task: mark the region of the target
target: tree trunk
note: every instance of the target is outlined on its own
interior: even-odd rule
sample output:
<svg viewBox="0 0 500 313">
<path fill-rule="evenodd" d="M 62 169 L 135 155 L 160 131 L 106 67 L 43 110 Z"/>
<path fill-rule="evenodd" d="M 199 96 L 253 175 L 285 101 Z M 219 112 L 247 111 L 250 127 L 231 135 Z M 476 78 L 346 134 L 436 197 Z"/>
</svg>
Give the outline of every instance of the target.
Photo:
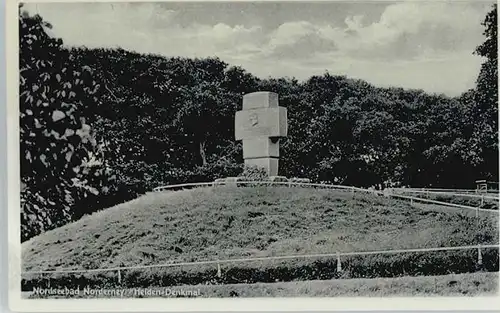
<svg viewBox="0 0 500 313">
<path fill-rule="evenodd" d="M 207 163 L 205 151 L 205 146 L 206 142 L 205 141 L 201 141 L 199 144 L 200 155 L 202 160 L 202 165 L 206 165 Z"/>
</svg>

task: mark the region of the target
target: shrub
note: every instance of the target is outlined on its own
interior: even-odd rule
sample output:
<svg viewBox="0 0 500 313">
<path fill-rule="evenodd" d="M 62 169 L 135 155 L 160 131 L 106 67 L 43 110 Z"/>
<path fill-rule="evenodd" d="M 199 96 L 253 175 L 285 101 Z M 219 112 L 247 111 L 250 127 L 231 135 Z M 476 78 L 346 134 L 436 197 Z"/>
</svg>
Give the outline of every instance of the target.
<svg viewBox="0 0 500 313">
<path fill-rule="evenodd" d="M 248 181 L 263 181 L 268 179 L 268 176 L 266 171 L 264 168 L 256 166 L 251 166 L 245 165 L 243 171 L 243 172 L 238 176 L 243 178 Z"/>
</svg>

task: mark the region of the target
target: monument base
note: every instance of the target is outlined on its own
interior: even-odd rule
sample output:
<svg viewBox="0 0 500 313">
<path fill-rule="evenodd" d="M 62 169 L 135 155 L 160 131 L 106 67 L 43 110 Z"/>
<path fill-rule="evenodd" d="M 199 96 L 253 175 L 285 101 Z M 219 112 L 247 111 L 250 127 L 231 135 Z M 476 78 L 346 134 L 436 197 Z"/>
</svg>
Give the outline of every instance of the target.
<svg viewBox="0 0 500 313">
<path fill-rule="evenodd" d="M 244 162 L 245 166 L 255 166 L 260 167 L 265 169 L 268 176 L 277 176 L 278 174 L 278 163 L 279 159 L 278 158 L 270 157 L 266 157 L 264 158 L 257 158 L 245 159 Z"/>
</svg>

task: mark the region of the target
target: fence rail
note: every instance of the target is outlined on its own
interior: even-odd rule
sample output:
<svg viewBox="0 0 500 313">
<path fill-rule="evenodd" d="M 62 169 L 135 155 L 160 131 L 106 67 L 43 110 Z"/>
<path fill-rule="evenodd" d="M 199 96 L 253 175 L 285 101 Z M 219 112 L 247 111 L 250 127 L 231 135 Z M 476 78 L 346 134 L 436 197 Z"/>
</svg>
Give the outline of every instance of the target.
<svg viewBox="0 0 500 313">
<path fill-rule="evenodd" d="M 202 265 L 216 265 L 234 263 L 239 263 L 261 261 L 281 260 L 290 259 L 315 258 L 349 256 L 357 256 L 383 254 L 415 253 L 422 252 L 452 251 L 461 250 L 470 250 L 477 249 L 479 253 L 478 258 L 480 258 L 481 253 L 481 249 L 489 249 L 500 248 L 500 244 L 486 244 L 484 245 L 472 245 L 466 246 L 444 247 L 425 248 L 403 249 L 388 250 L 368 251 L 346 252 L 341 252 L 321 254 L 290 255 L 286 256 L 273 256 L 265 257 L 245 258 L 201 261 L 191 262 L 167 263 L 161 264 L 132 266 L 105 268 L 93 269 L 67 269 L 55 270 L 33 271 L 28 271 L 22 272 L 22 275 L 51 274 L 58 274 L 63 273 L 67 274 L 74 273 L 81 273 L 104 272 L 139 269 L 157 268 Z"/>
<path fill-rule="evenodd" d="M 416 202 L 423 202 L 442 205 L 455 208 L 473 210 L 477 212 L 486 212 L 499 214 L 500 211 L 495 209 L 484 209 L 479 207 L 475 207 L 462 205 L 446 202 L 434 200 L 415 197 L 401 195 L 393 194 L 392 193 L 391 197 L 410 200 L 411 202 L 415 201 Z"/>
<path fill-rule="evenodd" d="M 400 188 L 398 189 L 411 190 L 425 191 L 436 192 L 444 192 L 455 193 L 453 192 L 460 193 L 476 193 L 474 194 L 481 193 L 499 193 L 499 190 L 497 189 L 480 190 L 476 189 L 457 189 L 437 188 Z"/>
<path fill-rule="evenodd" d="M 211 186 L 215 184 L 212 182 L 203 182 L 201 183 L 188 183 L 172 185 L 168 185 L 154 188 L 153 191 L 157 192 L 171 189 L 187 187 L 196 187 Z"/>
<path fill-rule="evenodd" d="M 168 185 L 154 188 L 153 191 L 162 191 L 180 188 L 191 187 L 216 186 L 228 186 L 261 185 L 272 185 L 295 186 L 305 186 L 327 188 L 334 189 L 359 190 L 368 191 L 370 190 L 351 186 L 340 185 L 322 184 L 316 183 L 294 182 L 255 181 L 254 181 L 236 181 L 232 182 L 208 182 L 192 183 L 188 183 L 172 185 Z"/>
<path fill-rule="evenodd" d="M 417 190 L 401 188 L 393 188 L 392 190 L 397 192 L 406 193 L 413 193 L 431 195 L 441 195 L 460 196 L 474 198 L 499 200 L 499 196 L 497 194 L 496 196 L 480 194 L 475 194 L 459 193 L 453 192 L 439 191 Z"/>
</svg>

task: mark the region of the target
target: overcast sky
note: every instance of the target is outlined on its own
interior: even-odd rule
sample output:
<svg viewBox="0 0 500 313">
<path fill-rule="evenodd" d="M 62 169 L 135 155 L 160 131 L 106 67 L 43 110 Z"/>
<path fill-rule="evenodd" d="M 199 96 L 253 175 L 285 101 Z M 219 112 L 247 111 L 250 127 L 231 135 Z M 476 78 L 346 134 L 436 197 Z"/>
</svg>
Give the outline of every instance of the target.
<svg viewBox="0 0 500 313">
<path fill-rule="evenodd" d="M 397 86 L 423 89 L 430 92 L 442 92 L 453 96 L 473 87 L 483 59 L 472 54 L 474 48 L 484 40 L 482 22 L 493 2 L 479 1 L 461 2 L 379 2 L 370 1 L 353 3 L 332 2 L 326 3 L 169 3 L 31 3 L 24 7 L 31 13 L 38 13 L 53 26 L 52 32 L 68 45 L 94 47 L 119 47 L 144 53 L 153 53 L 168 56 L 202 57 L 216 56 L 233 65 L 239 65 L 259 77 L 293 76 L 301 80 L 313 75 L 328 72 L 362 79 L 379 86 Z"/>
</svg>

